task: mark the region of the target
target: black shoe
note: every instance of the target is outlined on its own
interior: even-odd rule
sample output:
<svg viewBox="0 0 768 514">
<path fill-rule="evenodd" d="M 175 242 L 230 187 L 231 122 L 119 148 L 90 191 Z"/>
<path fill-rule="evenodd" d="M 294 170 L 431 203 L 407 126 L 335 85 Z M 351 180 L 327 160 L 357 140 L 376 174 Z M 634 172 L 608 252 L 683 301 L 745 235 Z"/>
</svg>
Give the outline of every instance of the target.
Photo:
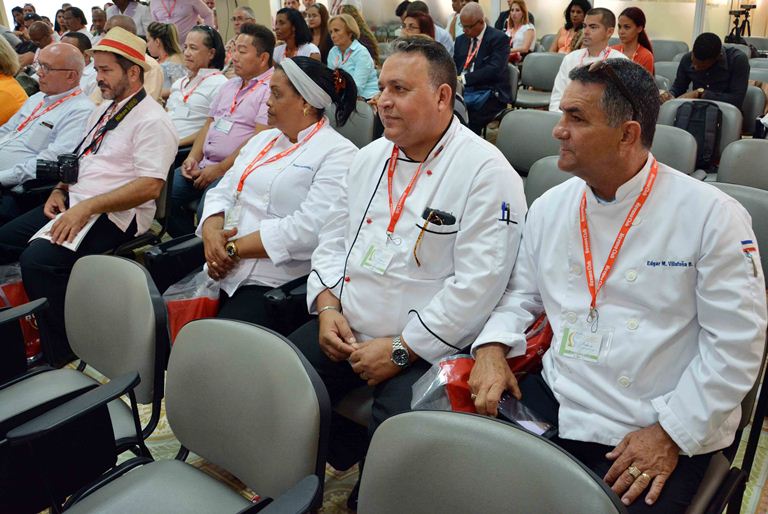
<svg viewBox="0 0 768 514">
<path fill-rule="evenodd" d="M 355 485 L 348 496 L 346 504 L 348 509 L 355 512 L 357 511 L 359 491 L 360 485 L 360 479 L 359 477 Z"/>
</svg>

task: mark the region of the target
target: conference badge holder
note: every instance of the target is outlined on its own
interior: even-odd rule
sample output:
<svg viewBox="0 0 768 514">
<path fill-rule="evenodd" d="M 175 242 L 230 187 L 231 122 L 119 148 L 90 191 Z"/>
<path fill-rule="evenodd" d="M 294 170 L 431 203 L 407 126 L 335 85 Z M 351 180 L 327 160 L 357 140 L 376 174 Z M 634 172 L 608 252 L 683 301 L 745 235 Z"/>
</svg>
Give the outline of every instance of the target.
<svg viewBox="0 0 768 514">
<path fill-rule="evenodd" d="M 226 211 L 225 215 L 224 228 L 226 230 L 230 230 L 238 226 L 240 220 L 242 215 L 242 203 L 239 199 L 239 195 L 235 195 L 235 199 L 232 208 Z"/>
<path fill-rule="evenodd" d="M 591 322 L 585 320 L 581 322 L 564 324 L 562 336 L 559 343 L 558 352 L 561 356 L 598 364 L 604 360 L 610 349 L 615 329 L 599 327 L 595 321 Z"/>
<path fill-rule="evenodd" d="M 224 134 L 229 134 L 233 126 L 233 122 L 225 118 L 220 118 L 214 123 L 214 128 L 218 131 Z"/>
</svg>

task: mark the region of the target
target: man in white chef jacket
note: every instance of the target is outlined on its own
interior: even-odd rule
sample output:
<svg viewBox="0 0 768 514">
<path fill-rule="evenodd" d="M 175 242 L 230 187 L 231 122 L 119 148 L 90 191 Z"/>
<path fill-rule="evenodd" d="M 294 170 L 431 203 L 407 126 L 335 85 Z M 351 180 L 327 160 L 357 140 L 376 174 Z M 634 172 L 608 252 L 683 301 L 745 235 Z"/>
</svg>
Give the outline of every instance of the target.
<svg viewBox="0 0 768 514">
<path fill-rule="evenodd" d="M 476 362 L 469 383 L 479 412 L 495 415 L 502 390 L 507 390 L 560 428 L 555 441 L 604 478 L 632 512 L 684 512 L 697 488 L 713 452 L 731 445 L 739 421 L 740 403 L 756 379 L 764 344 L 766 313 L 764 278 L 749 215 L 739 203 L 709 184 L 691 178 L 656 161 L 650 153 L 659 106 L 653 77 L 629 60 L 611 59 L 573 70 L 561 103 L 562 117 L 552 134 L 561 142 L 558 165 L 577 176 L 546 192 L 530 208 L 515 268 L 505 294 L 473 346 Z M 554 330 L 553 344 L 544 356 L 542 373 L 528 376 L 518 384 L 503 359 L 525 352 L 524 329 L 544 311 Z"/>
<path fill-rule="evenodd" d="M 394 43 L 394 52 L 383 65 L 379 83 L 382 91 L 377 105 L 385 130 L 384 137 L 363 148 L 351 163 L 343 197 L 337 200 L 338 208 L 320 235 L 319 245 L 313 254 L 307 294 L 310 311 L 319 314 L 319 320 L 304 326 L 291 336 L 320 373 L 334 403 L 348 391 L 367 384 L 375 389 L 370 433 L 387 417 L 410 409 L 411 385 L 434 363 L 472 344 L 503 291 L 515 260 L 526 209 L 522 180 L 496 148 L 472 133 L 452 115 L 457 73 L 450 55 L 439 43 L 422 38 L 405 38 Z"/>
</svg>

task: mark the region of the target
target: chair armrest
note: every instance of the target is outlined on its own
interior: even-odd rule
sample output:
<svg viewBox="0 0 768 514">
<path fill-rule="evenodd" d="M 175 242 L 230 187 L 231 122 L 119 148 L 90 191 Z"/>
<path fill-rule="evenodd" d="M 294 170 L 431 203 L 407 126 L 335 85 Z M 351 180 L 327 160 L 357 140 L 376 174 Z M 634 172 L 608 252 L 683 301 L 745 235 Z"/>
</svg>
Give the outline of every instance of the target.
<svg viewBox="0 0 768 514">
<path fill-rule="evenodd" d="M 48 299 L 44 297 L 39 299 L 29 302 L 19 306 L 10 308 L 1 312 L 0 313 L 0 325 L 13 321 L 19 320 L 28 315 L 36 313 L 47 308 L 48 306 Z"/>
<path fill-rule="evenodd" d="M 17 427 L 8 432 L 7 438 L 12 445 L 28 442 L 44 436 L 50 432 L 82 416 L 87 414 L 121 396 L 136 387 L 140 382 L 139 372 L 131 372 L 113 379 L 108 383 L 95 388 L 49 411 L 44 414 Z"/>
<path fill-rule="evenodd" d="M 701 169 L 697 169 L 689 175 L 692 177 L 703 181 L 707 177 L 707 173 L 705 170 Z"/>
<path fill-rule="evenodd" d="M 319 490 L 320 486 L 319 478 L 315 475 L 309 475 L 273 501 L 265 505 L 261 502 L 248 507 L 240 511 L 238 514 L 254 514 L 258 512 L 266 514 L 301 514 L 309 511 L 313 501 Z"/>
<path fill-rule="evenodd" d="M 204 245 L 202 239 L 193 234 L 188 234 L 170 240 L 157 246 L 148 249 L 145 253 L 151 255 L 157 255 L 164 253 L 167 255 L 175 255 L 196 247 Z"/>
<path fill-rule="evenodd" d="M 272 302 L 280 302 L 292 296 L 297 296 L 306 295 L 306 283 L 308 278 L 308 274 L 283 284 L 280 286 L 264 293 L 264 298 Z"/>
</svg>

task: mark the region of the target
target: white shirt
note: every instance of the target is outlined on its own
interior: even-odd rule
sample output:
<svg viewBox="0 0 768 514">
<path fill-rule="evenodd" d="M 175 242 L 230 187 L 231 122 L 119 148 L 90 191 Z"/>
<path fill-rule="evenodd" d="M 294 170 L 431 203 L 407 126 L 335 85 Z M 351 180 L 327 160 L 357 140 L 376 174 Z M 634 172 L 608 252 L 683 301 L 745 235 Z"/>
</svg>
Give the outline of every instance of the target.
<svg viewBox="0 0 768 514">
<path fill-rule="evenodd" d="M 83 72 L 81 77 L 80 86 L 86 96 L 90 97 L 97 88 L 97 74 L 94 65 L 94 61 L 92 60 L 84 67 Z"/>
<path fill-rule="evenodd" d="M 317 46 L 310 42 L 300 46 L 298 48 L 295 56 L 299 56 L 310 57 L 311 54 L 320 54 L 321 52 Z M 273 60 L 275 64 L 279 64 L 285 57 L 285 52 L 287 47 L 284 43 L 280 45 L 275 47 L 273 53 Z"/>
<path fill-rule="evenodd" d="M 536 44 L 535 28 L 533 24 L 528 23 L 521 26 L 515 33 L 511 40 L 510 48 L 517 48 L 522 46 L 527 32 L 530 30 L 534 31 L 533 37 L 529 46 L 529 51 L 534 51 Z M 509 36 L 511 31 L 508 29 L 504 32 Z"/>
<path fill-rule="evenodd" d="M 549 111 L 559 111 L 562 96 L 567 86 L 570 82 L 568 76 L 571 70 L 577 67 L 594 63 L 599 60 L 604 60 L 616 58 L 628 59 L 622 52 L 606 47 L 596 56 L 590 56 L 588 48 L 584 48 L 571 52 L 564 57 L 555 80 L 551 96 Z"/>
<path fill-rule="evenodd" d="M 135 22 L 138 36 L 146 36 L 147 26 L 154 21 L 149 6 L 135 1 L 130 1 L 126 7 L 125 11 L 121 12 L 117 5 L 113 5 L 107 8 L 106 13 L 107 19 L 118 14 L 123 14 L 131 17 Z"/>
<path fill-rule="evenodd" d="M 81 93 L 70 98 L 28 124 L 18 133 L 17 128 L 30 116 L 37 106 L 43 103 L 37 114 L 56 101 L 74 92 L 77 88 L 59 94 L 49 96 L 42 92 L 38 92 L 27 100 L 18 112 L 0 128 L 0 186 L 13 187 L 36 177 L 36 159 L 56 160 L 58 155 L 72 152 L 83 137 L 83 126 L 95 107 L 85 94 Z"/>
<path fill-rule="evenodd" d="M 169 116 L 157 102 L 148 95 L 137 104 L 115 129 L 107 132 L 97 153 L 91 153 L 82 157 L 79 162 L 80 169 L 78 182 L 69 187 L 69 204 L 73 206 L 86 199 L 113 191 L 138 179 L 144 177 L 166 180 L 178 149 L 178 138 Z M 109 219 L 123 231 L 127 230 L 132 220 L 137 219 L 137 235 L 145 232 L 150 228 L 156 209 L 155 201 L 148 201 L 136 207 L 108 214 Z M 92 113 L 88 121 L 80 130 L 80 139 L 94 127 L 102 114 L 112 105 L 113 101 L 107 100 Z M 87 147 L 92 140 L 94 132 L 90 133 L 81 150 Z M 129 98 L 118 104 L 114 114 L 127 102 Z"/>
<path fill-rule="evenodd" d="M 434 363 L 472 343 L 501 295 L 515 259 L 526 209 L 522 181 L 497 148 L 474 134 L 454 117 L 450 127 L 436 147 L 444 149 L 423 171 L 408 197 L 391 241 L 386 236 L 390 213 L 387 190 L 387 169 L 394 144 L 383 137 L 362 148 L 351 165 L 344 193 L 334 201 L 336 209 L 320 236 L 319 246 L 312 256 L 312 270 L 307 283 L 307 301 L 311 312 L 316 311 L 316 296 L 327 288 L 341 301 L 344 314 L 358 341 L 401 334 L 408 346 L 423 359 Z M 393 203 L 398 201 L 419 165 L 400 151 L 393 183 Z M 363 260 L 373 246 L 393 254 L 386 271 L 380 274 L 363 266 Z M 426 223 L 422 216 L 427 208 L 451 213 L 456 221 L 451 224 Z M 500 220 L 502 201 L 511 205 L 510 223 Z M 415 263 L 414 248 L 421 264 Z"/>
<path fill-rule="evenodd" d="M 76 32 L 81 33 L 87 36 L 93 45 L 94 39 L 94 38 L 93 34 L 89 31 L 87 27 L 83 27 Z"/>
<path fill-rule="evenodd" d="M 435 40 L 439 43 L 444 46 L 450 55 L 453 56 L 454 50 L 454 41 L 451 37 L 449 32 L 441 27 L 435 24 L 434 26 L 435 32 Z"/>
<path fill-rule="evenodd" d="M 166 104 L 166 108 L 169 113 L 180 138 L 183 139 L 195 133 L 201 129 L 208 117 L 211 103 L 218 93 L 219 89 L 228 79 L 217 69 L 200 69 L 195 78 L 190 81 L 189 77 L 184 77 L 173 83 L 170 95 Z M 185 103 L 184 97 L 189 95 Z"/>
<path fill-rule="evenodd" d="M 255 169 L 246 179 L 240 198 L 242 206 L 237 238 L 259 231 L 268 259 L 241 259 L 231 273 L 220 281 L 220 286 L 230 297 L 241 285 L 254 284 L 276 287 L 310 272 L 310 256 L 317 245 L 318 235 L 328 219 L 332 206 L 341 196 L 342 184 L 350 163 L 357 152 L 356 147 L 332 128 L 326 117 L 325 125 L 293 153 L 277 161 Z M 234 206 L 234 195 L 243 172 L 255 157 L 279 134 L 279 139 L 263 160 L 286 150 L 294 145 L 277 129 L 269 129 L 256 134 L 241 150 L 231 169 L 226 173 L 217 186 L 206 193 L 203 214 L 196 233 L 201 236 L 204 220 L 215 214 L 228 212 Z M 313 130 L 315 124 L 297 134 L 299 142 Z"/>
<path fill-rule="evenodd" d="M 506 292 L 472 349 L 495 340 L 511 347 L 509 357 L 525 352 L 524 328 L 542 312 L 546 312 L 554 332 L 552 345 L 543 358 L 543 376 L 559 403 L 559 437 L 614 446 L 628 433 L 658 422 L 687 456 L 715 451 L 731 444 L 739 421 L 741 401 L 754 382 L 760 363 L 766 328 L 766 301 L 763 275 L 756 251 L 750 260 L 741 242 L 755 241 L 750 217 L 740 204 L 711 185 L 691 178 L 662 164 L 651 193 L 632 226 L 611 271 L 597 297 L 599 328 L 615 330 L 599 364 L 560 355 L 559 350 L 566 326 L 584 321 L 588 315 L 591 298 L 585 277 L 585 264 L 579 225 L 579 206 L 584 190 L 587 194 L 587 215 L 596 281 L 622 224 L 644 185 L 651 166 L 652 156 L 639 173 L 617 190 L 615 202 L 601 203 L 581 179 L 574 178 L 546 192 L 530 207 L 517 262 Z"/>
</svg>

